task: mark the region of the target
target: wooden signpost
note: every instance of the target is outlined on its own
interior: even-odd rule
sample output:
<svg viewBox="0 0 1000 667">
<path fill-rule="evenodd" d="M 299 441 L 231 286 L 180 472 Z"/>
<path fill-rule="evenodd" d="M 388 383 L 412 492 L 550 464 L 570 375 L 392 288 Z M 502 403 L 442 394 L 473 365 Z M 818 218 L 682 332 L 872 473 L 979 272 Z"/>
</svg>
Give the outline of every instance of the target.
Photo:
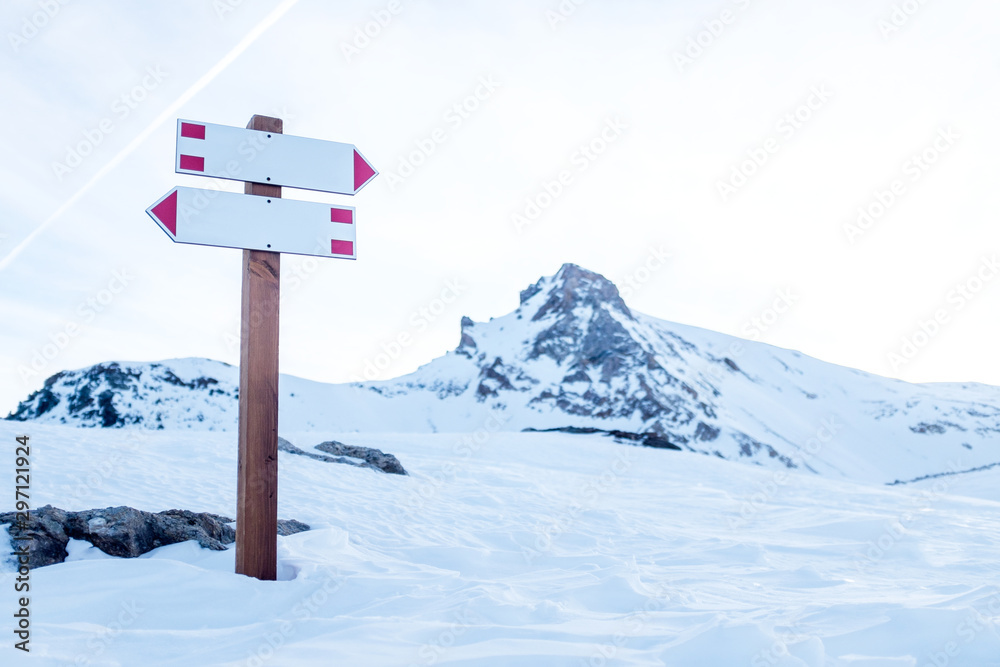
<svg viewBox="0 0 1000 667">
<path fill-rule="evenodd" d="M 244 249 L 242 264 L 241 335 L 237 497 L 236 572 L 265 580 L 275 580 L 277 561 L 277 504 L 278 422 L 280 253 L 263 250 Z M 249 129 L 278 133 L 283 132 L 283 120 L 255 115 L 248 124 Z M 275 198 L 281 198 L 281 186 L 247 182 L 244 194 Z"/>
<path fill-rule="evenodd" d="M 282 119 L 254 115 L 245 129 L 183 120 L 178 121 L 175 172 L 246 181 L 244 194 L 176 187 L 147 209 L 148 214 L 174 242 L 237 248 L 243 248 L 237 493 L 236 572 L 264 580 L 275 580 L 277 567 L 278 355 L 280 252 L 356 259 L 355 208 L 282 199 L 282 186 L 354 195 L 378 174 L 353 145 L 284 135 Z"/>
</svg>

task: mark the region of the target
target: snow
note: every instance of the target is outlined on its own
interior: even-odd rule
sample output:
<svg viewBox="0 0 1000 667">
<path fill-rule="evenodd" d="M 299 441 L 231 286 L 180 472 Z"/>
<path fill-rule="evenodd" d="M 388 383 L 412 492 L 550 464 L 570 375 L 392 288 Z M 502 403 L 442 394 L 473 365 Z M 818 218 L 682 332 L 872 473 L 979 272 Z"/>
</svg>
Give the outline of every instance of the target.
<svg viewBox="0 0 1000 667">
<path fill-rule="evenodd" d="M 598 275 L 567 264 L 556 276 L 541 279 L 515 311 L 479 324 L 463 319 L 461 346 L 406 376 L 386 381 L 332 385 L 284 375 L 278 381 L 282 431 L 435 433 L 472 432 L 489 424 L 506 431 L 584 426 L 641 433 L 652 431 L 691 451 L 776 469 L 794 469 L 847 480 L 882 483 L 1000 463 L 1000 388 L 973 384 L 910 384 L 827 363 L 797 352 L 630 312 L 610 283 Z M 124 362 L 59 374 L 22 407 L 21 417 L 36 423 L 93 426 L 114 424 L 151 430 L 234 431 L 237 423 L 238 368 L 204 359 L 178 359 L 159 362 Z M 588 375 L 594 378 L 564 383 L 568 375 Z"/>
<path fill-rule="evenodd" d="M 306 521 L 313 530 L 279 539 L 280 581 L 262 582 L 233 574 L 233 551 L 211 552 L 189 542 L 162 548 L 136 559 L 110 558 L 84 543 L 71 544 L 69 562 L 32 571 L 32 665 L 424 665 L 473 666 L 687 665 L 848 666 L 1000 665 L 1000 593 L 996 555 L 1000 550 L 1000 468 L 897 485 L 749 465 L 691 453 L 632 447 L 598 436 L 511 432 L 482 424 L 480 429 L 449 433 L 336 433 L 306 429 L 281 433 L 303 449 L 330 438 L 394 453 L 411 474 L 407 478 L 280 453 L 279 517 Z M 151 511 L 180 508 L 235 516 L 236 444 L 234 432 L 116 430 L 1 422 L 0 437 L 10 442 L 25 431 L 32 437 L 32 502 L 76 510 L 125 504 Z M 15 604 L 9 563 L 0 585 L 9 614 Z M 0 645 L 0 665 L 22 659 L 9 638 Z M 13 474 L 0 476 L 0 498 L 13 499 Z"/>
<path fill-rule="evenodd" d="M 279 383 L 281 435 L 304 450 L 331 439 L 394 453 L 411 475 L 397 476 L 280 453 L 279 517 L 307 522 L 312 530 L 279 539 L 278 582 L 261 582 L 234 574 L 234 551 L 206 551 L 193 542 L 166 546 L 134 559 L 112 558 L 85 542 L 71 541 L 67 562 L 32 572 L 33 662 L 42 665 L 513 665 L 536 666 L 667 665 L 1000 667 L 1000 593 L 996 555 L 1000 546 L 1000 388 L 971 384 L 911 385 L 812 359 L 796 352 L 629 312 L 606 280 L 573 266 L 531 288 L 517 311 L 480 323 L 463 322 L 463 344 L 409 375 L 389 381 L 333 385 L 282 375 Z M 126 505 L 153 512 L 176 508 L 235 516 L 237 368 L 201 358 L 108 365 L 58 375 L 23 408 L 29 422 L 0 421 L 0 438 L 32 435 L 32 502 L 74 510 Z M 609 437 L 520 431 L 571 426 L 645 432 L 662 418 L 664 431 L 690 451 L 670 451 L 619 444 Z M 610 368 L 604 381 L 562 381 L 583 366 L 598 373 Z M 616 366 L 590 362 L 595 349 L 619 355 Z M 0 477 L 0 498 L 13 499 L 13 474 Z M 0 573 L 0 590 L 12 591 L 12 563 Z M 0 645 L 0 665 L 14 661 L 10 642 Z M 656 394 L 652 417 L 637 407 Z M 75 428 L 106 422 L 126 428 Z"/>
</svg>

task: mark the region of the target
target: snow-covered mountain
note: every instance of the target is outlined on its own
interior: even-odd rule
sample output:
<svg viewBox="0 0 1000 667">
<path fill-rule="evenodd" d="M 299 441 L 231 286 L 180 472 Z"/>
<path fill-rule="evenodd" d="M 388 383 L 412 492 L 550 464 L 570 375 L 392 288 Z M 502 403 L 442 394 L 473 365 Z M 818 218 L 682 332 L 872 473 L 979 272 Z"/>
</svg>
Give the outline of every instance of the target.
<svg viewBox="0 0 1000 667">
<path fill-rule="evenodd" d="M 133 426 L 155 429 L 193 428 L 211 430 L 235 429 L 239 379 L 238 367 L 207 359 L 178 359 L 158 363 L 154 362 L 124 363 L 112 362 L 99 364 L 80 370 L 60 372 L 48 378 L 42 389 L 31 394 L 7 419 L 72 425 L 76 426 L 115 428 Z"/>
<path fill-rule="evenodd" d="M 653 318 L 630 310 L 613 284 L 600 275 L 566 263 L 555 276 L 543 278 L 521 293 L 520 306 L 512 313 L 480 324 L 463 317 L 459 347 L 406 376 L 389 381 L 330 385 L 282 375 L 280 391 L 281 431 L 460 432 L 586 427 L 655 434 L 682 449 L 779 468 L 876 481 L 906 480 L 929 474 L 968 469 L 1000 461 L 1000 388 L 974 384 L 909 384 L 826 363 L 792 351 Z M 236 430 L 239 369 L 211 360 L 184 359 L 153 363 L 108 363 L 52 376 L 41 390 L 22 402 L 7 419 L 88 426 Z"/>
</svg>

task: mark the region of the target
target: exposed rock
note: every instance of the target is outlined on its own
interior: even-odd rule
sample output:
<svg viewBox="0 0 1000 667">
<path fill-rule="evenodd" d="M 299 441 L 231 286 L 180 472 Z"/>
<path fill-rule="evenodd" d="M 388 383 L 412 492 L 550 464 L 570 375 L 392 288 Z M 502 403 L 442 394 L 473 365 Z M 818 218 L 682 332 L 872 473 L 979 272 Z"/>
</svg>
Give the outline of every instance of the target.
<svg viewBox="0 0 1000 667">
<path fill-rule="evenodd" d="M 68 555 L 66 548 L 69 538 L 66 531 L 67 513 L 51 506 L 45 506 L 37 510 L 30 512 L 27 524 L 19 523 L 15 512 L 0 514 L 0 524 L 10 524 L 9 532 L 12 539 L 12 547 L 23 547 L 24 542 L 18 541 L 12 538 L 25 537 L 33 538 L 28 542 L 29 558 L 28 565 L 32 568 L 63 562 Z"/>
<path fill-rule="evenodd" d="M 790 457 L 781 454 L 770 445 L 762 443 L 755 439 L 743 433 L 737 433 L 732 435 L 740 447 L 740 456 L 753 457 L 759 452 L 764 451 L 771 458 L 779 461 L 788 468 L 794 469 L 799 467 Z"/>
<path fill-rule="evenodd" d="M 619 442 L 623 441 L 649 447 L 682 451 L 682 448 L 670 442 L 665 438 L 655 433 L 635 433 L 618 430 L 607 430 L 590 427 L 575 427 L 569 426 L 544 429 L 526 428 L 522 431 L 529 432 L 560 432 L 574 434 L 601 434 L 612 437 Z"/>
<path fill-rule="evenodd" d="M 504 365 L 503 361 L 500 357 L 496 357 L 492 364 L 481 368 L 480 373 L 481 380 L 477 388 L 477 400 L 482 401 L 489 397 L 493 397 L 498 396 L 498 391 L 503 390 L 509 391 L 515 389 L 507 374 L 513 372 L 517 369 L 507 369 Z"/>
<path fill-rule="evenodd" d="M 14 512 L 0 514 L 0 524 L 10 524 L 9 532 L 12 538 L 30 537 L 29 564 L 33 568 L 63 562 L 68 554 L 66 548 L 70 538 L 88 541 L 108 555 L 126 558 L 134 558 L 159 547 L 195 539 L 201 547 L 213 550 L 222 550 L 235 541 L 235 529 L 230 525 L 233 519 L 210 513 L 196 513 L 186 510 L 169 510 L 157 513 L 151 513 L 125 506 L 72 512 L 47 505 L 30 512 L 27 524 L 18 521 Z M 286 536 L 309 529 L 309 525 L 293 520 L 278 520 L 278 534 Z"/>
<path fill-rule="evenodd" d="M 147 428 L 162 428 L 162 416 L 181 413 L 185 421 L 203 423 L 207 417 L 200 411 L 221 412 L 234 407 L 237 397 L 236 386 L 205 375 L 191 375 L 188 381 L 183 380 L 171 369 L 159 363 L 122 364 L 110 362 L 75 371 L 62 371 L 47 378 L 43 388 L 29 395 L 6 419 L 16 421 L 41 420 L 86 427 L 117 428 L 140 426 Z M 231 369 L 227 364 L 214 363 L 218 368 Z M 200 410 L 191 410 L 190 403 L 198 405 Z"/>
<path fill-rule="evenodd" d="M 962 470 L 954 470 L 930 474 L 925 475 L 908 480 L 896 480 L 885 484 L 889 486 L 903 485 L 918 482 L 945 477 L 961 475 L 989 470 L 1000 467 L 1000 462 L 993 463 Z"/>
<path fill-rule="evenodd" d="M 709 441 L 717 439 L 721 430 L 711 426 L 703 422 L 699 422 L 695 434 L 695 439 L 699 441 Z"/>
<path fill-rule="evenodd" d="M 507 414 L 522 427 L 533 423 L 522 415 L 561 413 L 565 421 L 605 428 L 608 423 L 640 433 L 652 433 L 665 442 L 696 451 L 710 441 L 714 450 L 728 443 L 727 456 L 739 454 L 720 434 L 719 401 L 715 365 L 740 372 L 735 361 L 704 353 L 694 343 L 642 315 L 630 311 L 615 285 L 603 276 L 574 264 L 564 264 L 554 276 L 544 277 L 523 291 L 515 319 L 498 324 L 461 318 L 461 338 L 446 372 L 394 382 L 355 383 L 353 398 L 366 405 L 373 393 L 384 399 L 406 398 L 416 392 L 427 392 L 444 401 L 465 396 L 487 409 Z M 179 360 L 166 364 L 104 364 L 52 376 L 45 390 L 24 402 L 10 419 L 35 419 L 44 410 L 41 421 L 83 426 L 236 429 L 238 369 L 191 360 Z M 309 447 L 307 452 L 288 444 L 284 451 L 318 460 L 394 471 L 396 464 L 379 465 L 381 454 L 347 455 L 342 447 L 332 456 Z M 755 459 L 772 458 L 764 448 L 750 451 Z"/>
<path fill-rule="evenodd" d="M 324 442 L 314 447 L 335 456 L 329 456 L 301 449 L 280 436 L 278 442 L 279 451 L 305 456 L 317 460 L 333 463 L 339 463 L 353 466 L 373 469 L 392 474 L 409 475 L 396 457 L 373 448 L 347 445 L 334 441 Z"/>
<path fill-rule="evenodd" d="M 767 466 L 814 470 L 799 456 L 806 422 L 817 426 L 836 412 L 863 433 L 877 422 L 886 449 L 901 465 L 922 446 L 945 459 L 974 451 L 976 465 L 1000 438 L 1000 389 L 972 384 L 950 386 L 910 385 L 808 360 L 801 354 L 675 324 L 630 310 L 613 283 L 599 274 L 567 263 L 553 276 L 543 277 L 523 291 L 516 311 L 481 323 L 462 317 L 460 341 L 454 351 L 400 378 L 332 386 L 292 383 L 296 392 L 281 395 L 284 427 L 290 432 L 377 432 L 383 425 L 379 415 L 391 413 L 393 431 L 451 432 L 488 426 L 503 430 L 562 423 L 650 434 L 684 450 Z M 209 360 L 180 359 L 161 363 L 109 363 L 54 375 L 8 418 L 89 427 L 237 430 L 239 369 Z M 377 468 L 363 457 L 330 454 L 310 447 L 284 450 L 323 461 Z M 818 466 L 836 474 L 841 469 L 828 450 L 817 459 Z M 314 405 L 336 406 L 331 410 L 312 411 Z M 921 473 L 906 468 L 901 478 Z"/>
<path fill-rule="evenodd" d="M 350 457 L 359 459 L 363 462 L 362 467 L 371 467 L 390 474 L 409 475 L 396 457 L 377 449 L 365 447 L 348 445 L 334 441 L 328 441 L 316 445 L 315 449 L 329 453 L 339 457 Z"/>
<path fill-rule="evenodd" d="M 361 467 L 358 462 L 346 460 L 342 457 L 333 457 L 304 450 L 296 446 L 284 438 L 278 437 L 278 450 L 284 452 L 308 457 L 319 461 L 335 463 L 341 463 Z"/>
<path fill-rule="evenodd" d="M 540 280 L 519 293 L 519 303 L 523 305 L 524 304 L 543 289 L 544 280 Z"/>
<path fill-rule="evenodd" d="M 461 320 L 461 333 L 460 344 L 456 350 L 456 354 L 460 354 L 469 358 L 473 357 L 477 350 L 477 345 L 471 334 L 471 332 L 474 327 L 474 323 L 468 316 L 463 316 Z"/>
<path fill-rule="evenodd" d="M 476 401 L 500 404 L 515 400 L 509 393 L 533 392 L 528 406 L 543 412 L 550 408 L 574 417 L 590 420 L 619 419 L 643 421 L 643 429 L 675 445 L 711 439 L 717 418 L 714 387 L 682 380 L 667 370 L 659 356 L 665 354 L 677 359 L 696 353 L 695 347 L 680 337 L 666 332 L 656 346 L 649 339 L 636 335 L 636 328 L 644 326 L 626 306 L 614 284 L 601 275 L 566 263 L 554 277 L 542 279 L 522 293 L 519 311 L 544 327 L 523 342 L 524 360 L 530 363 L 547 357 L 566 370 L 557 386 L 539 387 L 545 382 L 531 375 L 532 365 L 523 365 L 519 357 L 512 357 L 500 368 L 495 357 L 484 356 L 484 342 L 478 345 L 479 382 L 476 388 Z"/>
<path fill-rule="evenodd" d="M 310 530 L 310 526 L 302 522 L 292 519 L 279 519 L 277 523 L 277 533 L 281 536 L 289 536 L 300 532 L 304 532 Z"/>
<path fill-rule="evenodd" d="M 614 284 L 599 274 L 582 268 L 575 264 L 565 263 L 552 280 L 553 286 L 549 292 L 549 297 L 531 319 L 535 321 L 541 320 L 550 314 L 569 314 L 578 306 L 610 307 L 631 319 L 631 314 Z M 540 282 L 521 293 L 522 305 L 541 290 Z"/>
<path fill-rule="evenodd" d="M 563 384 L 578 382 L 592 383 L 592 379 L 582 370 L 578 370 L 571 374 L 564 376 L 562 380 Z"/>
<path fill-rule="evenodd" d="M 915 426 L 911 426 L 910 430 L 915 433 L 924 434 L 944 434 L 948 429 L 952 429 L 960 431 L 967 431 L 961 425 L 946 421 L 940 421 L 933 423 L 922 422 Z"/>
</svg>

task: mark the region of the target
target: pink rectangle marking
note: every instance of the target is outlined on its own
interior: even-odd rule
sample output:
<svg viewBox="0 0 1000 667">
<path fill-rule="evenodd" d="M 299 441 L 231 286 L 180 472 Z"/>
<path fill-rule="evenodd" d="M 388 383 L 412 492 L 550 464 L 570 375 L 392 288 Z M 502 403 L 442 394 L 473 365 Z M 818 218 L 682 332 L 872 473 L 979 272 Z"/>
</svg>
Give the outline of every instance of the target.
<svg viewBox="0 0 1000 667">
<path fill-rule="evenodd" d="M 346 209 L 331 207 L 331 222 L 353 224 L 353 211 L 350 209 Z"/>
<path fill-rule="evenodd" d="M 354 245 L 352 241 L 331 240 L 331 254 L 353 256 L 354 254 Z"/>
<path fill-rule="evenodd" d="M 206 126 L 189 123 L 181 123 L 181 137 L 204 140 L 206 136 Z"/>
<path fill-rule="evenodd" d="M 194 171 L 204 172 L 204 163 L 205 159 L 201 157 L 186 155 L 180 155 L 180 169 Z"/>
</svg>

